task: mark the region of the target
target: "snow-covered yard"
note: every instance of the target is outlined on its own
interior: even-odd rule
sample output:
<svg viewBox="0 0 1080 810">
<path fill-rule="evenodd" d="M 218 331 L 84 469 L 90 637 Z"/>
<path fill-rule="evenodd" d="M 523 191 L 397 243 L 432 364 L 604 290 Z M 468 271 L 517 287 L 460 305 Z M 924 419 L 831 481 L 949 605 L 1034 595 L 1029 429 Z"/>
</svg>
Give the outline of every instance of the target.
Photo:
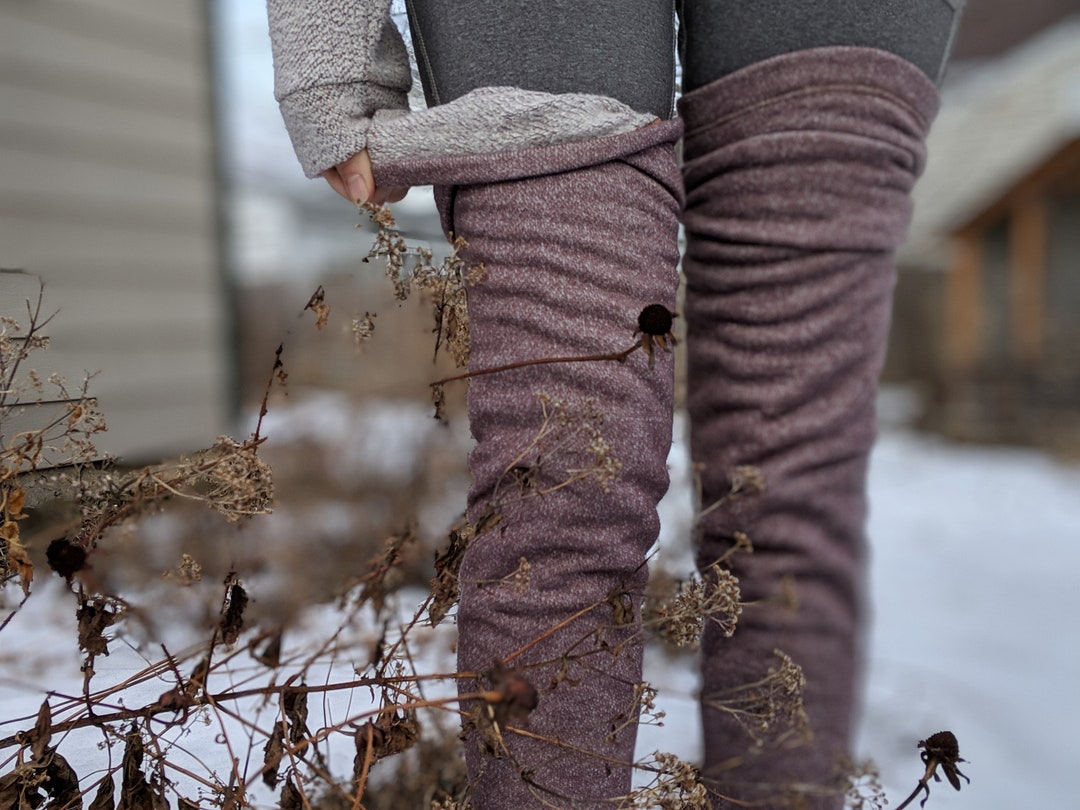
<svg viewBox="0 0 1080 810">
<path fill-rule="evenodd" d="M 858 732 L 857 754 L 875 759 L 894 807 L 913 789 L 922 772 L 916 742 L 943 728 L 956 733 L 972 785 L 956 793 L 944 782 L 935 786 L 928 807 L 1004 810 L 1078 807 L 1071 775 L 1080 749 L 1076 741 L 1080 712 L 1080 589 L 1075 582 L 1080 561 L 1080 467 L 1061 464 L 1036 451 L 1009 448 L 960 446 L 886 422 L 870 470 L 873 623 L 868 644 L 865 706 Z M 666 727 L 644 727 L 639 737 L 639 753 L 661 748 L 694 760 L 700 749 L 693 693 L 697 683 L 687 661 L 668 662 L 654 654 L 648 664 L 651 683 L 664 685 Z M 665 504 L 669 527 L 687 495 L 676 487 Z M 682 463 L 683 447 L 676 445 L 672 460 Z M 886 402 L 883 411 L 895 410 L 896 403 Z"/>
<path fill-rule="evenodd" d="M 1080 595 L 1073 581 L 1080 559 L 1080 470 L 1033 451 L 954 445 L 886 423 L 871 468 L 874 624 L 868 646 L 866 704 L 858 736 L 858 754 L 876 760 L 893 806 L 911 791 L 922 772 L 915 742 L 944 728 L 956 733 L 972 784 L 957 795 L 945 784 L 936 785 L 928 807 L 1003 810 L 1076 806 L 1069 774 L 1076 760 L 1075 727 L 1080 721 L 1080 647 L 1074 623 L 1080 612 Z M 71 639 L 71 606 L 54 598 L 61 590 L 53 576 L 0 638 L 0 722 L 35 714 L 46 688 L 77 696 L 81 681 Z M 662 749 L 692 761 L 699 756 L 694 659 L 688 655 L 672 658 L 656 647 L 647 660 L 647 678 L 660 689 L 665 725 L 642 727 L 638 755 Z M 662 505 L 664 565 L 686 570 L 689 551 L 681 545 L 690 519 L 690 493 L 685 446 L 677 440 L 672 453 L 673 488 Z M 116 642 L 112 656 L 98 660 L 98 678 L 121 680 L 140 664 L 136 651 Z M 340 430 L 344 400 L 329 398 L 303 422 L 325 423 L 331 437 L 358 433 Z M 430 666 L 446 670 L 451 657 L 449 643 L 437 639 L 421 652 Z M 333 609 L 313 606 L 298 624 L 324 633 Z M 80 774 L 79 760 L 102 756 L 91 745 L 67 754 Z M 173 651 L 197 639 L 163 627 Z M 368 698 L 339 696 L 338 718 Z M 146 684 L 143 697 L 151 701 L 166 688 L 160 680 Z M 365 456 L 381 457 L 369 447 L 380 433 L 365 435 Z M 381 430 L 382 436 L 402 436 L 401 430 Z M 0 738 L 16 729 L 0 724 Z"/>
</svg>

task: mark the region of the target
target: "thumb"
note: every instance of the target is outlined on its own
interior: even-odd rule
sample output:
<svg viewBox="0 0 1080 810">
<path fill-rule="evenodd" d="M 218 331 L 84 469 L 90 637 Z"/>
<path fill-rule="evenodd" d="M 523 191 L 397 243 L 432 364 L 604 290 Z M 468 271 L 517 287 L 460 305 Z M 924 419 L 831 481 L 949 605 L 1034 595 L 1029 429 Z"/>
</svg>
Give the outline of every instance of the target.
<svg viewBox="0 0 1080 810">
<path fill-rule="evenodd" d="M 366 150 L 365 149 L 336 166 L 339 175 L 343 180 L 351 201 L 358 205 L 368 202 L 375 185 L 373 177 L 370 158 Z"/>
</svg>

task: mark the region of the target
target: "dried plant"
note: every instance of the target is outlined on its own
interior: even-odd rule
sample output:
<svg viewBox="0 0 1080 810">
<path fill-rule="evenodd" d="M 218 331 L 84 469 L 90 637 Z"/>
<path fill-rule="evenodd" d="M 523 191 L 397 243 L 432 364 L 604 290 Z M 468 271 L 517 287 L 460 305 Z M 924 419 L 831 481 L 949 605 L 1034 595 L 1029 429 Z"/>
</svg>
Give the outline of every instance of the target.
<svg viewBox="0 0 1080 810">
<path fill-rule="evenodd" d="M 935 782 L 940 782 L 939 767 L 956 791 L 961 789 L 960 777 L 970 784 L 970 779 L 959 770 L 959 763 L 967 761 L 959 756 L 958 742 L 952 731 L 941 731 L 930 735 L 927 739 L 918 741 L 918 747 L 922 750 L 920 755 L 925 767 L 925 771 L 914 791 L 896 809 L 901 810 L 912 802 L 918 795 L 920 791 L 925 791 L 925 795 L 920 804 L 920 808 L 925 805 L 930 796 L 929 783 L 932 777 Z"/>
<path fill-rule="evenodd" d="M 463 766 L 458 731 L 463 718 L 491 750 L 510 757 L 507 735 L 528 733 L 522 728 L 539 699 L 534 667 L 555 668 L 553 683 L 567 683 L 650 634 L 678 646 L 695 646 L 707 621 L 727 636 L 737 632 L 743 604 L 730 558 L 753 550 L 748 536 L 735 532 L 730 549 L 703 572 L 644 595 L 621 586 L 518 647 L 485 672 L 453 672 L 432 662 L 445 661 L 464 553 L 494 539 L 508 509 L 570 487 L 606 492 L 624 471 L 606 432 L 602 402 L 571 401 L 538 391 L 539 425 L 505 467 L 487 503 L 451 530 L 435 561 L 427 593 L 406 590 L 402 568 L 420 541 L 414 520 L 402 518 L 393 534 L 359 560 L 344 590 L 326 595 L 312 631 L 252 618 L 263 586 L 241 566 L 209 576 L 199 554 L 185 550 L 147 574 L 146 590 L 112 594 L 104 585 L 110 542 L 128 525 L 137 539 L 141 519 L 181 503 L 204 507 L 252 535 L 274 502 L 273 475 L 261 453 L 271 390 L 288 379 L 279 345 L 254 433 L 242 442 L 222 436 L 200 453 L 131 471 L 108 468 L 86 478 L 73 466 L 80 520 L 47 548 L 47 562 L 68 585 L 54 590 L 75 609 L 73 640 L 81 658 L 81 690 L 52 690 L 33 716 L 0 719 L 0 807 L 193 808 L 375 809 L 403 807 L 464 810 L 470 806 L 470 785 Z M 105 426 L 85 383 L 71 397 L 61 381 L 42 382 L 29 372 L 18 382 L 27 353 L 44 347 L 40 301 L 28 310 L 28 327 L 4 320 L 0 334 L 0 586 L 18 580 L 27 600 L 35 572 L 19 531 L 27 511 L 23 478 L 60 451 L 84 465 L 95 455 L 90 439 Z M 369 258 L 383 261 L 399 298 L 418 292 L 433 304 L 435 353 L 445 348 L 461 366 L 468 358 L 467 292 L 483 280 L 483 268 L 467 266 L 462 239 L 442 265 L 428 251 L 408 246 L 383 208 L 369 212 L 380 228 Z M 803 671 L 778 650 L 759 679 L 703 698 L 708 705 L 735 717 L 758 747 L 794 744 L 810 734 L 802 701 Z M 654 777 L 649 784 L 611 803 L 615 808 L 706 808 L 715 802 L 695 765 L 658 752 L 634 766 Z M 141 646 L 142 664 L 121 675 L 98 671 L 101 658 L 130 650 L 133 624 L 152 637 L 161 589 L 201 599 L 206 615 L 169 614 L 168 625 L 191 624 L 184 648 Z M 546 358 L 531 362 L 615 362 L 642 348 L 652 366 L 656 350 L 670 351 L 673 313 L 658 305 L 646 305 L 627 349 L 594 357 Z M 70 406 L 36 430 L 7 436 L 3 417 L 47 386 L 58 386 Z M 612 738 L 665 718 L 655 688 L 641 682 L 603 729 Z M 851 808 L 879 810 L 884 802 L 874 771 L 852 767 L 847 788 Z M 941 769 L 955 785 L 956 762 L 935 735 L 921 744 L 927 768 L 921 788 Z M 530 599 L 533 565 L 522 555 L 515 568 L 484 584 Z M 751 497 L 766 487 L 759 470 L 742 466 L 731 472 L 728 499 Z M 523 666 L 524 653 L 574 626 L 573 638 L 557 659 Z M 532 763 L 515 763 L 529 787 L 545 806 L 570 808 L 574 802 L 539 785 Z M 328 324 L 333 304 L 320 286 L 306 303 L 319 330 Z M 348 332 L 357 347 L 366 343 L 375 328 L 375 313 L 354 314 Z M 99 763 L 88 769 L 68 753 L 98 751 Z M 626 641 L 611 643 L 613 626 Z M 702 509 L 698 522 L 720 503 Z"/>
<path fill-rule="evenodd" d="M 664 810 L 707 810 L 712 807 L 709 791 L 701 780 L 698 768 L 669 753 L 655 752 L 650 760 L 640 763 L 638 768 L 655 773 L 655 778 L 647 785 L 634 791 L 625 801 L 617 806 L 621 808 L 660 808 Z"/>
<path fill-rule="evenodd" d="M 603 431 L 605 416 L 594 399 L 588 398 L 575 404 L 539 391 L 536 395 L 541 409 L 542 421 L 531 441 L 507 467 L 495 490 L 492 503 L 500 507 L 509 501 L 540 497 L 583 481 L 591 481 L 604 492 L 608 491 L 611 483 L 620 475 L 622 467 Z M 567 462 L 579 458 L 587 462 L 582 467 L 568 466 Z M 506 492 L 508 484 L 516 491 L 511 495 Z"/>
<path fill-rule="evenodd" d="M 678 583 L 674 593 L 666 594 L 653 592 L 646 601 L 643 609 L 645 626 L 666 642 L 676 647 L 697 648 L 706 622 L 716 624 L 724 636 L 729 637 L 734 634 L 743 605 L 738 580 L 730 571 L 715 563 L 703 575 L 695 576 L 685 582 Z"/>
<path fill-rule="evenodd" d="M 374 333 L 376 313 L 365 312 L 363 316 L 355 315 L 351 322 L 350 329 L 354 342 L 355 347 L 359 349 L 364 344 L 370 340 Z"/>
<path fill-rule="evenodd" d="M 458 366 L 463 367 L 467 365 L 469 354 L 469 327 L 467 301 L 467 288 L 482 283 L 485 273 L 484 265 L 470 265 L 459 255 L 467 246 L 465 239 L 457 238 L 452 241 L 450 254 L 442 264 L 436 264 L 431 249 L 408 245 L 404 238 L 394 229 L 395 223 L 387 208 L 366 204 L 364 208 L 378 228 L 374 243 L 366 259 L 380 258 L 386 260 L 386 273 L 393 286 L 398 300 L 406 300 L 414 290 L 431 300 L 435 322 L 435 356 L 444 345 Z"/>
<path fill-rule="evenodd" d="M 844 810 L 883 810 L 889 805 L 881 781 L 881 777 L 877 766 L 870 760 L 862 762 L 841 762 L 841 770 L 844 774 Z"/>
<path fill-rule="evenodd" d="M 0 318 L 0 589 L 12 579 L 19 579 L 25 599 L 29 594 L 34 576 L 34 566 L 21 539 L 20 524 L 26 517 L 24 510 L 28 496 L 20 479 L 59 459 L 70 465 L 77 475 L 82 465 L 94 460 L 98 455 L 93 443 L 93 437 L 107 429 L 96 399 L 88 395 L 89 378 L 83 380 L 78 389 L 71 391 L 66 380 L 54 375 L 44 382 L 33 369 L 25 368 L 33 353 L 47 350 L 50 341 L 41 332 L 54 317 L 43 315 L 44 287 L 39 285 L 36 301 L 26 300 L 26 319 L 21 321 L 8 317 Z M 39 424 L 14 432 L 10 426 L 15 416 L 36 407 L 42 416 Z"/>
<path fill-rule="evenodd" d="M 703 695 L 703 703 L 710 708 L 723 712 L 733 717 L 759 747 L 799 744 L 810 739 L 811 732 L 803 701 L 805 679 L 801 667 L 782 651 L 773 650 L 774 663 L 763 677 L 755 681 Z"/>
</svg>

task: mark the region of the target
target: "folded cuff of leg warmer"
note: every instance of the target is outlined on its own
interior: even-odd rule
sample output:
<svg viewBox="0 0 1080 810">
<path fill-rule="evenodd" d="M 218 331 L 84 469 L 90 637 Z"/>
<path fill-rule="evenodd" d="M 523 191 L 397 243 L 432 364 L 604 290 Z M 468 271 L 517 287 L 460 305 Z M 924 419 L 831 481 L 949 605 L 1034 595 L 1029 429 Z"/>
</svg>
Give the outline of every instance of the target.
<svg viewBox="0 0 1080 810">
<path fill-rule="evenodd" d="M 919 69 L 896 56 L 876 49 L 843 47 L 807 50 L 763 61 L 702 88 L 681 99 L 679 108 L 686 122 L 684 152 L 687 195 L 686 227 L 719 244 L 801 251 L 834 250 L 892 252 L 906 234 L 911 214 L 909 193 L 925 162 L 924 138 L 937 104 L 936 88 Z"/>
<path fill-rule="evenodd" d="M 688 141 L 702 130 L 725 125 L 732 118 L 763 106 L 776 105 L 787 107 L 807 95 L 820 96 L 820 92 L 833 88 L 838 92 L 871 94 L 890 101 L 911 117 L 909 125 L 924 134 L 938 111 L 939 101 L 935 86 L 919 68 L 900 57 L 886 51 L 863 47 L 835 46 L 803 50 L 770 58 L 754 64 L 699 89 L 679 101 L 679 112 L 684 121 Z M 688 103 L 690 96 L 701 101 Z"/>
<path fill-rule="evenodd" d="M 485 154 L 467 154 L 374 161 L 374 178 L 378 186 L 393 187 L 424 185 L 443 187 L 493 183 L 562 173 L 627 158 L 657 145 L 676 142 L 682 134 L 682 122 L 678 118 L 653 123 L 624 133 L 576 142 L 537 146 Z M 682 200 L 681 184 L 670 178 L 658 177 L 678 200 Z"/>
</svg>

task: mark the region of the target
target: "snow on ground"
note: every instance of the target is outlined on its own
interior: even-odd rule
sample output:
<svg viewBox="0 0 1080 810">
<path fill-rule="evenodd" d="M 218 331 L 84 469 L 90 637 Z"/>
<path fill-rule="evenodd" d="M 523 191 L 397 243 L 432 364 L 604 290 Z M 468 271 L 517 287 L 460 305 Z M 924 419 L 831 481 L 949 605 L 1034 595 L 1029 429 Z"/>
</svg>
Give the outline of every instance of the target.
<svg viewBox="0 0 1080 810">
<path fill-rule="evenodd" d="M 1061 465 L 1038 452 L 1002 448 L 962 447 L 902 430 L 885 433 L 872 460 L 870 532 L 875 549 L 871 572 L 875 611 L 868 670 L 867 703 L 859 734 L 859 749 L 877 760 L 895 805 L 911 789 L 920 774 L 914 744 L 932 732 L 946 728 L 956 733 L 972 786 L 955 795 L 949 787 L 934 791 L 933 807 L 1008 810 L 1025 807 L 1057 808 L 1078 807 L 1072 775 L 1077 759 L 1076 727 L 1080 721 L 1080 638 L 1075 623 L 1080 614 L 1080 595 L 1074 577 L 1080 557 L 1080 468 Z"/>
<path fill-rule="evenodd" d="M 886 423 L 872 459 L 870 474 L 873 622 L 868 647 L 865 706 L 856 741 L 858 756 L 874 758 L 893 807 L 910 793 L 922 773 L 916 742 L 941 729 L 956 733 L 972 784 L 956 794 L 945 782 L 934 786 L 928 807 L 991 810 L 1078 807 L 1072 775 L 1080 748 L 1075 741 L 1080 720 L 1080 590 L 1075 583 L 1080 560 L 1080 467 L 1061 464 L 1036 451 L 991 447 L 961 446 Z M 638 757 L 659 748 L 696 761 L 701 744 L 694 693 L 697 687 L 690 657 L 665 662 L 659 650 L 649 650 L 645 676 L 662 692 L 658 705 L 667 711 L 664 728 L 644 726 L 639 734 Z M 666 535 L 674 520 L 686 520 L 681 505 L 689 500 L 685 445 L 677 443 L 672 453 L 673 489 L 661 507 Z M 688 551 L 677 548 L 675 558 L 688 560 Z M 894 401 L 884 411 L 897 411 Z"/>
<path fill-rule="evenodd" d="M 1076 759 L 1075 727 L 1080 723 L 1080 647 L 1074 623 L 1080 614 L 1080 595 L 1074 583 L 1080 552 L 1080 468 L 1061 464 L 1036 451 L 960 446 L 887 424 L 872 460 L 870 479 L 874 621 L 869 643 L 866 702 L 858 737 L 858 753 L 876 760 L 893 807 L 912 790 L 922 770 L 915 742 L 941 729 L 955 732 L 973 784 L 957 794 L 944 783 L 935 786 L 929 807 L 1010 810 L 1023 807 L 1076 807 L 1070 775 Z M 69 672 L 63 688 L 78 694 L 78 661 L 65 652 L 71 630 L 70 606 L 42 593 L 7 630 L 0 645 L 0 721 L 34 714 L 42 698 L 39 683 L 56 689 L 61 671 Z M 667 712 L 663 726 L 643 726 L 639 741 L 639 757 L 660 749 L 696 761 L 701 746 L 695 697 L 698 686 L 692 655 L 667 659 L 659 649 L 648 650 L 645 675 L 661 692 L 657 707 Z M 662 563 L 675 570 L 687 570 L 692 563 L 683 539 L 688 535 L 691 490 L 685 444 L 678 440 L 671 454 L 673 488 L 662 504 Z M 99 675 L 120 678 L 137 657 L 132 649 L 117 641 L 114 656 L 99 660 Z M 313 608 L 311 626 L 325 626 L 327 608 Z M 450 655 L 448 647 L 428 663 L 436 668 Z M 33 635 L 16 632 L 18 624 L 35 628 Z M 152 696 L 163 690 L 159 681 L 148 685 Z M 63 641 L 50 644 L 50 633 L 61 633 Z M 51 581 L 42 590 L 60 590 Z"/>
</svg>

